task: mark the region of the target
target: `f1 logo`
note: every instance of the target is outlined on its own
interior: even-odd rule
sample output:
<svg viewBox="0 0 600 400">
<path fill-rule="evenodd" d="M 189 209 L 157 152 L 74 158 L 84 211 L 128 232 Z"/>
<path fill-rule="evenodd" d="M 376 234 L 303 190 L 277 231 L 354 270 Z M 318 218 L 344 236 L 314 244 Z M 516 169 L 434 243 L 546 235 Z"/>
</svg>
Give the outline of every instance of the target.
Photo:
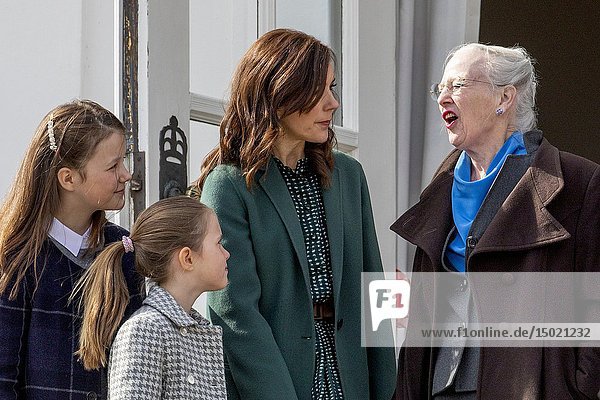
<svg viewBox="0 0 600 400">
<path fill-rule="evenodd" d="M 410 284 L 405 280 L 374 280 L 369 283 L 369 295 L 371 312 L 372 326 L 373 331 L 377 330 L 381 322 L 385 319 L 399 319 L 407 317 L 409 308 L 410 296 Z"/>
</svg>

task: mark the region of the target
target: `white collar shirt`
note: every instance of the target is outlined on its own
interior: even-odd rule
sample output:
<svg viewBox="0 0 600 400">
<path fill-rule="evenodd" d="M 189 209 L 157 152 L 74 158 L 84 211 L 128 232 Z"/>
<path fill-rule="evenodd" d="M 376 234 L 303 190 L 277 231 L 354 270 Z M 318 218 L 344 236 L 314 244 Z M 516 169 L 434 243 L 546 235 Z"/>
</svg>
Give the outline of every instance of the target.
<svg viewBox="0 0 600 400">
<path fill-rule="evenodd" d="M 91 225 L 82 236 L 80 235 L 69 228 L 57 219 L 54 217 L 48 234 L 55 240 L 63 246 L 76 257 L 77 257 L 80 251 L 88 247 L 88 239 L 91 229 Z"/>
</svg>

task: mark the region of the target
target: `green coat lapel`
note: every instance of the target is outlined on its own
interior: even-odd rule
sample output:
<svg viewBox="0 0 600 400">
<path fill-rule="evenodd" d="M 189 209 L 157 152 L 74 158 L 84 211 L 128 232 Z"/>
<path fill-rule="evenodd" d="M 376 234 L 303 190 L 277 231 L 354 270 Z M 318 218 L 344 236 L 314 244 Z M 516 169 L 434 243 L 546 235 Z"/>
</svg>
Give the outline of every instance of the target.
<svg viewBox="0 0 600 400">
<path fill-rule="evenodd" d="M 323 190 L 323 196 L 326 218 L 327 230 L 330 247 L 330 256 L 331 260 L 334 289 L 334 299 L 336 302 L 336 310 L 340 291 L 343 268 L 343 234 L 344 228 L 343 223 L 342 206 L 344 199 L 342 198 L 341 181 L 338 168 L 335 166 L 332 172 L 331 185 L 328 189 Z"/>
<path fill-rule="evenodd" d="M 310 282 L 306 252 L 302 230 L 294 205 L 284 180 L 275 163 L 270 160 L 267 165 L 266 171 L 258 180 L 259 184 L 269 198 L 284 224 L 288 233 L 300 263 L 305 281 L 308 289 L 310 288 Z"/>
</svg>

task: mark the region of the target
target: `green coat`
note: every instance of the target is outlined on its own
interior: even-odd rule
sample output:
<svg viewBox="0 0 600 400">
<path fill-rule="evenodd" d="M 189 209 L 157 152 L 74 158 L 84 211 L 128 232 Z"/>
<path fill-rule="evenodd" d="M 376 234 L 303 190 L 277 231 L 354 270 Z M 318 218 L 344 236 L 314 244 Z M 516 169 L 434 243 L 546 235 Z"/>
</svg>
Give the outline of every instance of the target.
<svg viewBox="0 0 600 400">
<path fill-rule="evenodd" d="M 301 226 L 288 189 L 274 162 L 269 162 L 266 172 L 257 173 L 256 183 L 249 192 L 238 167 L 221 164 L 210 173 L 203 188 L 201 200 L 216 211 L 222 229 L 224 246 L 231 254 L 229 261 L 229 285 L 221 291 L 210 293 L 208 298 L 209 312 L 212 322 L 223 327 L 226 373 L 229 398 L 248 400 L 310 400 L 315 361 L 315 334 L 307 258 Z M 335 164 L 330 188 L 323 191 L 333 275 L 336 324 L 335 340 L 342 387 L 346 400 L 391 399 L 395 384 L 395 364 L 393 348 L 361 348 L 361 272 L 380 272 L 382 267 L 365 175 L 359 162 L 342 153 L 334 152 Z"/>
</svg>

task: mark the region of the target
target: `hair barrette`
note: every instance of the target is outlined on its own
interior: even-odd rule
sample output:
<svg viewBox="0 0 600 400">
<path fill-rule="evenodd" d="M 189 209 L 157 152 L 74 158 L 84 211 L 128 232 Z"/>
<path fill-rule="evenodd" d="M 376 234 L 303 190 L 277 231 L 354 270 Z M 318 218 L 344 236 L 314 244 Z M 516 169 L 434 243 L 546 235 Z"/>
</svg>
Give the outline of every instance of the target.
<svg viewBox="0 0 600 400">
<path fill-rule="evenodd" d="M 52 113 L 47 124 L 47 129 L 50 146 L 49 146 L 51 150 L 56 152 L 57 151 L 56 138 L 55 140 L 54 130 L 53 117 L 53 113 Z"/>
</svg>

